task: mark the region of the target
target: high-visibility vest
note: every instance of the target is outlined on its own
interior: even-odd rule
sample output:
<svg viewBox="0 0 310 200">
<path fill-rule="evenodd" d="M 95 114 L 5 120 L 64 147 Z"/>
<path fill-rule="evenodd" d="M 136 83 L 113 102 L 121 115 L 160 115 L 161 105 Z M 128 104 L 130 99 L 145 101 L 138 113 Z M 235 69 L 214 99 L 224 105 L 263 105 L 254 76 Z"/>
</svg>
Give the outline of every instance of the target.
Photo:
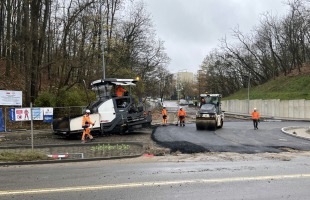
<svg viewBox="0 0 310 200">
<path fill-rule="evenodd" d="M 167 115 L 167 110 L 165 109 L 162 110 L 162 115 Z"/>
<path fill-rule="evenodd" d="M 181 109 L 183 110 L 180 109 L 178 112 L 178 116 L 186 116 L 186 114 L 185 110 Z"/>
<path fill-rule="evenodd" d="M 259 119 L 260 117 L 260 116 L 259 112 L 255 111 L 253 112 L 252 113 L 252 119 Z"/>
</svg>

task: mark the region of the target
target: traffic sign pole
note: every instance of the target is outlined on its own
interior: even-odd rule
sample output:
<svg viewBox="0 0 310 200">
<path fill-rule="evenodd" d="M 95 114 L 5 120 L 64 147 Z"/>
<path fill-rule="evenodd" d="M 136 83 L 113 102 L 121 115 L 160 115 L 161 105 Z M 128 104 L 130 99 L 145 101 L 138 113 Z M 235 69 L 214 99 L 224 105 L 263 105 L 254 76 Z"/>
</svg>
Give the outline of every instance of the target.
<svg viewBox="0 0 310 200">
<path fill-rule="evenodd" d="M 34 150 L 33 137 L 33 118 L 32 114 L 33 116 L 32 107 L 32 102 L 30 102 L 31 117 L 31 144 L 32 152 Z"/>
</svg>

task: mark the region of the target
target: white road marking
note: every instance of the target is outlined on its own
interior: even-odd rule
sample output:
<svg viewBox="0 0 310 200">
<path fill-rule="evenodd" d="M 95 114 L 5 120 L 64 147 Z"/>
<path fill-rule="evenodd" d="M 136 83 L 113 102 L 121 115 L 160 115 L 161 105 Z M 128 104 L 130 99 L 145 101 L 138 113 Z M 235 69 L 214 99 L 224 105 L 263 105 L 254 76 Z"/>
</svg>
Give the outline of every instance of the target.
<svg viewBox="0 0 310 200">
<path fill-rule="evenodd" d="M 276 180 L 293 179 L 310 178 L 310 174 L 292 174 L 290 175 L 284 175 L 264 176 L 244 177 L 226 178 L 204 179 L 183 180 L 169 181 L 147 182 L 129 183 L 117 184 L 105 185 L 83 186 L 68 187 L 56 188 L 43 188 L 24 190 L 10 190 L 0 191 L 0 196 L 11 195 L 15 195 L 38 194 L 46 193 L 67 192 L 84 191 L 99 190 L 118 189 L 125 188 L 129 188 L 146 187 L 171 185 L 188 184 L 199 184 L 222 183 L 232 182 L 253 181 Z"/>
</svg>

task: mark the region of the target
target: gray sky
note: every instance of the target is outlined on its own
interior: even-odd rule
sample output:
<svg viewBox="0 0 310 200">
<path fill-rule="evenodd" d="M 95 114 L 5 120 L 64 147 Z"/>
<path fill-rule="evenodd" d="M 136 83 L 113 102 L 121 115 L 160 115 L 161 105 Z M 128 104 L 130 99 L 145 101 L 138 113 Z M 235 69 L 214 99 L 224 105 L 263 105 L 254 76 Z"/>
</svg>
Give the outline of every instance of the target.
<svg viewBox="0 0 310 200">
<path fill-rule="evenodd" d="M 258 24 L 262 14 L 268 12 L 275 16 L 282 16 L 287 13 L 289 9 L 284 0 L 144 0 L 147 10 L 150 14 L 158 37 L 165 42 L 166 51 L 171 60 L 168 70 L 173 73 L 184 70 L 196 73 L 204 58 L 212 49 L 217 48 L 220 44 L 219 40 L 226 36 L 228 40 L 232 39 L 232 30 L 238 26 L 242 33 L 247 34 Z"/>
</svg>

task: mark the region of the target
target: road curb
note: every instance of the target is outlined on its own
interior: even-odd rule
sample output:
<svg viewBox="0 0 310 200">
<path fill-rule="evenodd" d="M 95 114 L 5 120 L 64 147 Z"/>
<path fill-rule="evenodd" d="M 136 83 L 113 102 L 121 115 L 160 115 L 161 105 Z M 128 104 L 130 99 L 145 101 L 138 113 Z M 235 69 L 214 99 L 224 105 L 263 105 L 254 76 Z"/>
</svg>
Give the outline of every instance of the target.
<svg viewBox="0 0 310 200">
<path fill-rule="evenodd" d="M 310 141 L 310 138 L 299 136 L 301 135 L 291 133 L 290 130 L 303 129 L 309 129 L 309 127 L 304 127 L 292 126 L 290 127 L 283 127 L 281 130 L 282 132 L 288 135 L 303 139 L 308 140 Z"/>
<path fill-rule="evenodd" d="M 138 155 L 124 156 L 104 157 L 91 158 L 81 159 L 72 159 L 54 160 L 50 160 L 34 161 L 16 162 L 0 162 L 0 166 L 21 165 L 28 165 L 45 164 L 52 164 L 61 163 L 78 162 L 86 162 L 91 161 L 108 160 L 122 159 L 131 158 L 135 158 L 140 157 L 144 154 L 142 153 Z"/>
<path fill-rule="evenodd" d="M 130 158 L 134 158 L 142 156 L 144 153 L 144 144 L 139 142 L 135 142 L 109 143 L 101 143 L 103 142 L 98 143 L 92 142 L 93 143 L 79 144 L 72 144 L 50 145 L 40 145 L 34 146 L 34 150 L 38 150 L 39 151 L 43 149 L 47 149 L 51 148 L 55 149 L 60 148 L 68 148 L 69 154 L 73 154 L 75 153 L 71 151 L 73 150 L 77 150 L 75 149 L 80 148 L 82 149 L 79 149 L 79 153 L 91 154 L 92 152 L 85 152 L 85 148 L 90 147 L 95 147 L 99 145 L 108 145 L 112 146 L 123 145 L 134 145 L 138 147 L 138 150 L 136 149 L 123 153 L 118 153 L 122 150 L 116 151 L 115 155 L 111 155 L 100 157 L 97 156 L 85 158 L 76 158 L 72 159 L 68 158 L 64 159 L 44 160 L 32 161 L 10 162 L 0 162 L 0 166 L 17 165 L 21 165 L 44 164 L 61 163 L 70 162 L 82 162 L 89 161 L 108 160 L 119 159 Z M 0 147 L 1 152 L 2 151 L 9 150 L 15 150 L 19 149 L 30 150 L 32 146 L 26 145 L 22 145 L 18 146 L 6 146 Z M 93 151 L 93 155 L 95 155 L 99 152 L 94 152 Z M 50 152 L 46 155 L 50 154 L 54 154 L 56 153 Z M 121 154 L 123 155 L 116 155 L 117 153 Z M 127 153 L 127 155 L 123 154 Z M 100 154 L 100 149 L 99 151 Z"/>
</svg>

